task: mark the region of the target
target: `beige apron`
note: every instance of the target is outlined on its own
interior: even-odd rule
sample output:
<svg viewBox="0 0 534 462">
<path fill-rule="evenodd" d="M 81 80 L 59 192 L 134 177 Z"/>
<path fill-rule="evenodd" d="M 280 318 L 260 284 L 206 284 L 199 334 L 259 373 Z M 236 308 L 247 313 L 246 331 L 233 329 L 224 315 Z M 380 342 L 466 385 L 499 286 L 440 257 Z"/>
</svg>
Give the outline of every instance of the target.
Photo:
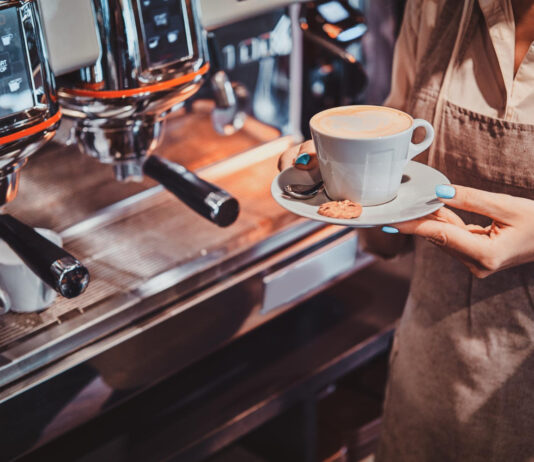
<svg viewBox="0 0 534 462">
<path fill-rule="evenodd" d="M 416 246 L 416 265 L 410 294 L 393 346 L 381 441 L 377 456 L 378 462 L 413 461 L 534 461 L 534 264 L 525 265 L 500 272 L 483 280 L 475 279 L 462 264 L 427 242 L 418 239 Z M 413 116 L 433 121 L 437 138 L 428 160 L 431 165 L 442 171 L 455 183 L 534 199 L 534 126 L 490 118 L 455 105 L 447 100 L 448 85 L 474 31 L 485 18 L 474 0 L 467 1 L 463 11 L 459 0 L 448 0 L 440 15 L 414 86 L 408 108 Z M 489 221 L 463 214 L 464 219 L 485 225 Z"/>
</svg>

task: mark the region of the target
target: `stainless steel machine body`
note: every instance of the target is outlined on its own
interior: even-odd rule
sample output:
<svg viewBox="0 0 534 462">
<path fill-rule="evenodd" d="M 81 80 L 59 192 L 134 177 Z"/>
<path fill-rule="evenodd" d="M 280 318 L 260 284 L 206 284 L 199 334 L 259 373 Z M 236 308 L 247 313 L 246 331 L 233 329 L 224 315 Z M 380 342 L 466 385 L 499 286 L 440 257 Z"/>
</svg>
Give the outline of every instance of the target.
<svg viewBox="0 0 534 462">
<path fill-rule="evenodd" d="M 18 187 L 19 171 L 26 161 L 27 157 L 34 153 L 54 136 L 61 116 L 53 76 L 48 63 L 40 25 L 40 21 L 35 2 L 15 1 L 1 1 L 0 6 L 0 80 L 2 88 L 2 95 L 0 99 L 0 206 L 14 199 Z"/>
<path fill-rule="evenodd" d="M 141 1 L 95 0 L 96 24 L 102 52 L 96 63 L 60 80 L 60 99 L 66 115 L 76 120 L 75 136 L 84 151 L 103 162 L 114 164 L 119 179 L 142 176 L 142 161 L 157 147 L 162 131 L 162 125 L 166 115 L 198 90 L 209 67 L 206 58 L 195 2 L 177 0 L 155 3 Z"/>
<path fill-rule="evenodd" d="M 7 1 L 0 1 L 0 207 L 11 201 L 17 194 L 21 167 L 26 163 L 27 159 L 50 140 L 54 135 L 61 117 L 53 74 L 50 68 L 40 17 L 35 1 Z M 2 214 L 0 218 L 0 236 L 38 276 L 62 295 L 68 298 L 75 297 L 83 293 L 89 281 L 87 269 L 74 257 L 10 215 Z"/>
<path fill-rule="evenodd" d="M 74 136 L 81 150 L 102 162 L 113 165 L 116 178 L 121 181 L 141 181 L 144 174 L 156 179 L 201 215 L 220 226 L 228 226 L 234 222 L 239 212 L 238 202 L 226 192 L 200 179 L 182 165 L 172 163 L 153 155 L 160 141 L 165 118 L 198 91 L 209 68 L 205 47 L 205 37 L 198 15 L 196 2 L 191 0 L 92 0 L 101 53 L 96 62 L 60 79 L 60 100 L 66 115 L 75 121 Z"/>
<path fill-rule="evenodd" d="M 279 154 L 301 139 L 303 53 L 300 5 L 276 1 L 268 8 L 263 0 L 201 0 L 199 11 L 206 12 L 204 27 L 214 34 L 222 57 L 218 70 L 225 72 L 234 89 L 246 88 L 250 101 L 242 130 L 225 137 L 213 129 L 212 112 L 218 107 L 209 85 L 199 88 L 206 60 L 202 46 L 184 75 L 194 75 L 177 91 L 143 92 L 144 85 L 158 85 L 157 80 L 142 81 L 147 42 L 139 28 L 142 1 L 89 0 L 105 12 L 112 5 L 136 5 L 127 16 L 121 18 L 119 36 L 124 37 L 125 28 L 143 43 L 136 55 L 134 79 L 127 61 L 118 66 L 113 49 L 116 40 L 109 40 L 99 66 L 87 66 L 84 71 L 62 77 L 61 99 L 80 139 L 78 146 L 51 145 L 29 165 L 18 198 L 8 209 L 30 223 L 58 230 L 68 249 L 84 258 L 93 277 L 85 296 L 74 300 L 61 300 L 46 312 L 23 318 L 8 314 L 0 318 L 0 421 L 10 421 L 4 453 L 7 459 L 32 451 L 106 413 L 163 380 L 256 330 L 338 281 L 374 262 L 372 257 L 359 251 L 356 232 L 296 218 L 273 203 L 269 190 Z M 183 166 L 222 186 L 241 202 L 241 214 L 233 226 L 222 229 L 200 219 L 161 186 L 146 178 L 140 183 L 117 184 L 109 167 L 85 154 L 91 152 L 116 163 L 136 161 L 149 153 L 161 134 L 160 155 Z M 101 93 L 130 85 L 135 94 L 118 99 L 101 97 Z M 122 41 L 116 45 L 137 48 L 137 43 Z M 102 88 L 83 87 L 84 82 L 103 84 Z M 181 101 L 189 92 L 196 93 L 184 106 Z M 158 121 L 166 117 L 167 127 L 161 132 Z M 13 416 L 24 412 L 26 419 L 18 422 Z M 164 76 L 156 65 L 149 73 Z M 221 6 L 223 11 L 218 19 L 212 15 Z M 139 122 L 150 113 L 147 124 Z M 142 138 L 141 148 L 132 145 Z M 192 6 L 193 2 L 184 1 L 179 4 Z M 143 135 L 148 126 L 155 129 Z"/>
</svg>

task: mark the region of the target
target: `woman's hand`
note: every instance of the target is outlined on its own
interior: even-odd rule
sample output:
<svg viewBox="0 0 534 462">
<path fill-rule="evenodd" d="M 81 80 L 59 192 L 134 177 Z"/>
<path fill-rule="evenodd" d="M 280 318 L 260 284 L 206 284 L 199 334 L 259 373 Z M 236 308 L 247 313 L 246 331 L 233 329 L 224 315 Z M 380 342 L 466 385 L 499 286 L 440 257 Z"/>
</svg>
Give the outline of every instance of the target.
<svg viewBox="0 0 534 462">
<path fill-rule="evenodd" d="M 278 166 L 279 170 L 282 171 L 290 167 L 294 166 L 299 169 L 306 170 L 311 170 L 319 166 L 318 165 L 317 156 L 315 146 L 312 140 L 309 140 L 301 144 L 293 147 L 286 151 L 280 156 Z"/>
<path fill-rule="evenodd" d="M 420 236 L 441 247 L 448 253 L 454 256 L 467 266 L 476 277 L 484 278 L 498 271 L 525 263 L 534 262 L 534 201 L 509 195 L 493 193 L 465 187 L 443 185 L 436 188 L 437 197 L 448 206 L 486 216 L 493 220 L 492 224 L 486 228 L 464 223 L 460 217 L 448 208 L 442 208 L 433 214 L 417 220 L 397 224 L 392 227 L 384 227 L 383 231 L 390 233 L 414 234 Z"/>
</svg>

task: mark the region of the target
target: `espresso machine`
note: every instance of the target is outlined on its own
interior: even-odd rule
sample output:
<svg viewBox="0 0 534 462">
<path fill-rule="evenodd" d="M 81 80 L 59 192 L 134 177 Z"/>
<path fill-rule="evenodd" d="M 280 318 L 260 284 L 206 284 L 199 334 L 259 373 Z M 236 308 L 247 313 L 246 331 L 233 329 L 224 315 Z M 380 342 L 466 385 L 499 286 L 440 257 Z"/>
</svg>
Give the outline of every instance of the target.
<svg viewBox="0 0 534 462">
<path fill-rule="evenodd" d="M 182 165 L 171 162 L 154 154 L 162 135 L 166 118 L 199 90 L 210 67 L 206 50 L 205 35 L 199 23 L 197 1 L 167 0 L 92 0 L 92 6 L 94 11 L 100 54 L 95 63 L 58 79 L 59 101 L 66 116 L 74 121 L 74 136 L 81 151 L 113 167 L 116 179 L 120 181 L 139 181 L 146 175 L 159 182 L 203 217 L 222 227 L 230 226 L 237 218 L 240 209 L 237 200 L 225 191 L 201 179 Z M 45 26 L 52 32 L 57 25 L 51 21 Z M 50 6 L 44 1 L 40 6 L 45 10 Z"/>
<path fill-rule="evenodd" d="M 0 1 L 0 207 L 12 201 L 17 194 L 21 170 L 31 156 L 46 144 L 54 135 L 59 125 L 61 114 L 57 96 L 54 77 L 49 66 L 47 53 L 42 34 L 41 21 L 35 1 Z M 39 277 L 64 297 L 73 298 L 83 293 L 89 282 L 89 272 L 76 258 L 9 214 L 5 213 L 0 216 L 0 236 Z"/>
<path fill-rule="evenodd" d="M 326 1 L 245 0 L 36 0 L 57 91 L 56 101 L 64 115 L 60 134 L 34 156 L 25 168 L 18 198 L 9 209 L 12 215 L 43 224 L 60 234 L 67 248 L 84 260 L 91 273 L 91 285 L 84 295 L 73 300 L 59 299 L 47 311 L 29 316 L 9 313 L 0 317 L 0 421 L 10 423 L 3 431 L 2 457 L 8 460 L 28 455 L 30 460 L 175 460 L 200 462 L 288 409 L 303 396 L 309 396 L 328 385 L 335 376 L 387 344 L 390 331 L 376 312 L 359 317 L 359 307 L 345 311 L 336 304 L 301 309 L 302 305 L 375 261 L 361 250 L 356 232 L 296 217 L 278 206 L 269 193 L 280 153 L 302 141 L 309 103 L 324 105 L 336 80 L 322 80 L 328 91 L 321 93 L 315 84 L 313 100 L 305 83 L 324 64 L 343 59 L 308 34 L 324 39 L 321 18 L 311 12 Z M 368 14 L 367 2 L 350 0 L 356 22 L 344 23 L 346 30 L 363 23 L 370 29 L 349 43 L 351 52 L 374 33 L 370 21 L 355 13 Z M 365 66 L 365 60 L 356 54 L 355 70 Z M 323 12 L 335 26 L 332 9 Z M 283 330 L 270 333 L 274 324 Z"/>
<path fill-rule="evenodd" d="M 300 23 L 306 50 L 304 67 L 306 71 L 304 76 L 303 113 L 303 133 L 310 137 L 308 121 L 314 114 L 331 107 L 363 103 L 365 96 L 365 91 L 369 82 L 368 71 L 364 66 L 362 43 L 368 30 L 367 18 L 361 9 L 365 2 L 344 0 L 324 0 L 306 3 Z"/>
</svg>

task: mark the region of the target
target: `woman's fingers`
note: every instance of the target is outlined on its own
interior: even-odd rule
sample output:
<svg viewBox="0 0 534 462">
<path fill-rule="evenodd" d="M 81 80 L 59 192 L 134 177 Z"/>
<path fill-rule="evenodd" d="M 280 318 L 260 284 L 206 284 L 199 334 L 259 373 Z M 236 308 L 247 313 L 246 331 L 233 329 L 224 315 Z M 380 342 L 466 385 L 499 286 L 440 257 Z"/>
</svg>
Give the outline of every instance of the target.
<svg viewBox="0 0 534 462">
<path fill-rule="evenodd" d="M 463 220 L 455 213 L 451 210 L 445 207 L 442 207 L 432 214 L 429 218 L 435 219 L 443 222 L 450 223 L 462 227 L 466 226 Z"/>
<path fill-rule="evenodd" d="M 429 218 L 422 219 L 401 223 L 394 225 L 397 230 L 404 234 L 414 234 L 422 237 L 436 245 L 442 247 L 444 251 L 454 256 L 470 269 L 473 274 L 480 278 L 487 277 L 497 271 L 513 265 L 506 256 L 506 251 L 510 246 L 510 239 L 513 239 L 513 234 L 506 234 L 507 229 L 498 233 L 494 231 L 496 224 L 485 228 L 469 225 L 463 227 Z"/>
<path fill-rule="evenodd" d="M 302 153 L 316 154 L 315 144 L 314 144 L 313 140 L 308 140 L 306 141 L 300 145 L 299 154 Z"/>
<path fill-rule="evenodd" d="M 449 248 L 475 261 L 483 261 L 484 257 L 487 252 L 487 246 L 490 241 L 488 237 L 471 233 L 464 227 L 449 223 L 446 223 L 432 219 L 423 218 L 394 225 L 401 233 L 408 234 L 414 234 L 422 237 L 439 246 Z"/>
<path fill-rule="evenodd" d="M 300 145 L 300 148 L 297 156 L 294 161 L 294 165 L 297 169 L 306 170 L 312 170 L 318 167 L 318 162 L 315 147 L 313 140 L 308 140 Z"/>
<path fill-rule="evenodd" d="M 470 232 L 474 234 L 487 235 L 489 236 L 491 231 L 491 226 L 487 227 L 483 227 L 479 225 L 470 224 L 466 226 L 466 229 Z"/>
<path fill-rule="evenodd" d="M 312 170 L 316 168 L 318 164 L 315 148 L 313 141 L 309 140 L 299 145 L 294 146 L 283 153 L 281 155 L 278 162 L 278 169 L 282 171 L 290 167 L 295 167 L 302 170 Z"/>
<path fill-rule="evenodd" d="M 295 160 L 299 153 L 300 145 L 296 145 L 282 153 L 280 157 L 279 156 L 278 169 L 281 171 L 293 166 Z"/>
<path fill-rule="evenodd" d="M 436 195 L 446 204 L 451 207 L 475 213 L 486 216 L 498 221 L 507 222 L 515 217 L 517 213 L 513 205 L 514 198 L 508 195 L 496 193 L 460 186 L 441 185 L 436 188 Z"/>
</svg>

